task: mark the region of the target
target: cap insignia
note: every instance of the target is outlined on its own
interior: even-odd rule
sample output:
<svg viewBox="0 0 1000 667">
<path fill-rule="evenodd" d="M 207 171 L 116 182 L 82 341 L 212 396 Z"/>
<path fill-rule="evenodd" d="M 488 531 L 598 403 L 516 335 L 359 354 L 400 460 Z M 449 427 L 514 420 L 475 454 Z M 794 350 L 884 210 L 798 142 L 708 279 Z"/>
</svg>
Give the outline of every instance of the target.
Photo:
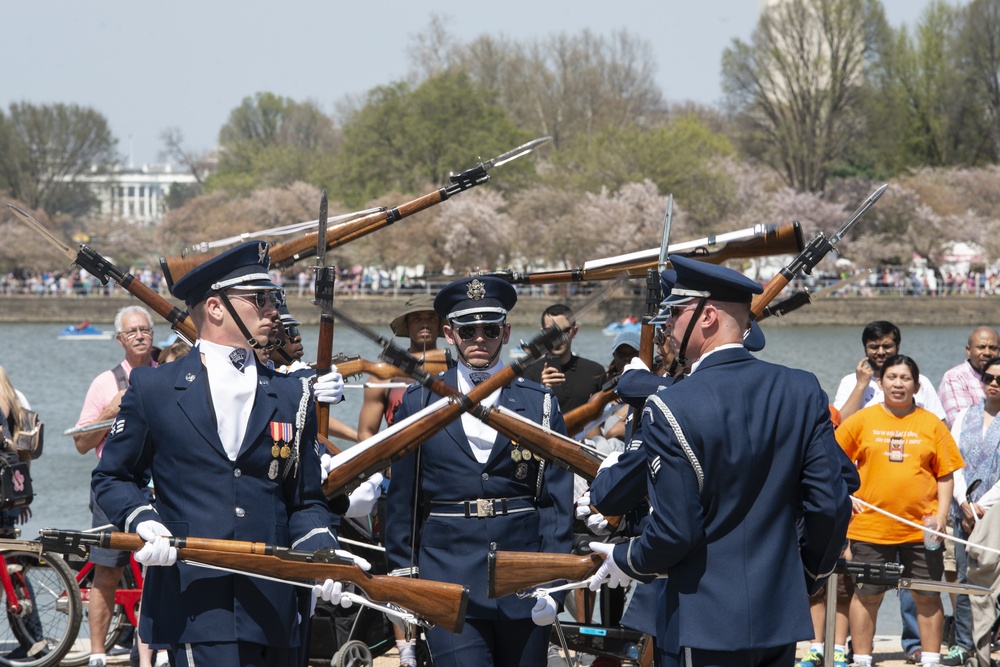
<svg viewBox="0 0 1000 667">
<path fill-rule="evenodd" d="M 467 293 L 467 298 L 474 300 L 482 300 L 486 295 L 486 290 L 484 284 L 476 278 L 468 284 Z"/>
<path fill-rule="evenodd" d="M 258 247 L 258 254 L 259 260 L 258 258 L 259 263 L 263 265 L 267 256 L 267 243 L 261 242 Z"/>
</svg>

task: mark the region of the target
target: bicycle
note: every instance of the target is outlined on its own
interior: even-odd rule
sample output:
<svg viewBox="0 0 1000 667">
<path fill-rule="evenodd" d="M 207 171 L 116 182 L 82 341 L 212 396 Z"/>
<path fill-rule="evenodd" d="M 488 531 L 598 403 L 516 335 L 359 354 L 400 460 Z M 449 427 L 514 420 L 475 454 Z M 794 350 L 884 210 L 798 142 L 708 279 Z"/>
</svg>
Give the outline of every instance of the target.
<svg viewBox="0 0 1000 667">
<path fill-rule="evenodd" d="M 82 601 L 72 572 L 60 555 L 43 551 L 41 543 L 21 540 L 1 540 L 0 545 L 0 588 L 3 592 L 7 623 L 0 623 L 0 667 L 47 667 L 57 665 L 73 645 L 82 619 Z"/>
<path fill-rule="evenodd" d="M 141 599 L 143 582 L 142 568 L 132 555 L 124 569 L 115 592 L 115 605 L 112 611 L 111 620 L 104 644 L 106 653 L 117 645 L 123 633 L 129 626 L 137 628 L 139 607 Z M 62 665 L 75 666 L 87 664 L 91 653 L 89 622 L 82 623 L 75 643 L 63 658 Z M 75 569 L 79 568 L 75 576 L 75 585 L 79 592 L 84 608 L 89 605 L 94 564 L 88 560 L 82 561 L 71 559 L 70 565 Z"/>
</svg>

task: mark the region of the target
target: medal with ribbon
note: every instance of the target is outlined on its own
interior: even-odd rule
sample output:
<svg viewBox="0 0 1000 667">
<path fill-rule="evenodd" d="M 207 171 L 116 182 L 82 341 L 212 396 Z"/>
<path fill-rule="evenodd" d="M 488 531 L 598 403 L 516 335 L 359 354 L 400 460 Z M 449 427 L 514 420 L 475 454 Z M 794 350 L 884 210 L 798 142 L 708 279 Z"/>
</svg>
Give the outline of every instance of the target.
<svg viewBox="0 0 1000 667">
<path fill-rule="evenodd" d="M 273 442 L 271 453 L 276 460 L 279 456 L 283 459 L 288 458 L 291 451 L 289 445 L 292 439 L 293 424 L 284 422 L 270 422 L 270 431 Z"/>
</svg>

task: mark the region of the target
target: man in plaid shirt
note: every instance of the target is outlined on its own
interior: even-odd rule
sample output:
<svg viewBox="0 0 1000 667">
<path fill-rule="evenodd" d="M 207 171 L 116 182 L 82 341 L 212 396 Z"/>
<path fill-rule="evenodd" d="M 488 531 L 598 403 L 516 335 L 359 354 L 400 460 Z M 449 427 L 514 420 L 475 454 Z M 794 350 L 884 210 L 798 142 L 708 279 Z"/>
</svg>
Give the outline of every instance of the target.
<svg viewBox="0 0 1000 667">
<path fill-rule="evenodd" d="M 994 328 L 986 326 L 979 326 L 970 333 L 966 349 L 967 359 L 944 373 L 938 392 L 939 397 L 946 414 L 945 420 L 950 429 L 959 411 L 966 407 L 979 403 L 985 396 L 981 380 L 981 374 L 986 361 L 1000 354 L 1000 336 Z"/>
</svg>

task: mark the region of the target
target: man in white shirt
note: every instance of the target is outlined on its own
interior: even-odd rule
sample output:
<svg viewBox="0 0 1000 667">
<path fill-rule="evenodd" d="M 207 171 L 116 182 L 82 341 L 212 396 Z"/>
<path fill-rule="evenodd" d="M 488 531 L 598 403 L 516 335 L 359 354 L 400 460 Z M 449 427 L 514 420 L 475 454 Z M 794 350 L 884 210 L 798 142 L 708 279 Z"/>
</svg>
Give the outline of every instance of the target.
<svg viewBox="0 0 1000 667">
<path fill-rule="evenodd" d="M 885 360 L 899 352 L 901 337 L 899 328 L 887 321 L 874 321 L 865 326 L 861 334 L 866 356 L 859 361 L 853 374 L 846 375 L 841 381 L 834 400 L 834 407 L 840 412 L 841 418 L 845 419 L 862 408 L 882 401 L 883 393 L 875 377 Z M 945 412 L 938 397 L 933 383 L 921 373 L 919 380 L 920 388 L 914 396 L 916 404 L 945 420 Z"/>
</svg>

